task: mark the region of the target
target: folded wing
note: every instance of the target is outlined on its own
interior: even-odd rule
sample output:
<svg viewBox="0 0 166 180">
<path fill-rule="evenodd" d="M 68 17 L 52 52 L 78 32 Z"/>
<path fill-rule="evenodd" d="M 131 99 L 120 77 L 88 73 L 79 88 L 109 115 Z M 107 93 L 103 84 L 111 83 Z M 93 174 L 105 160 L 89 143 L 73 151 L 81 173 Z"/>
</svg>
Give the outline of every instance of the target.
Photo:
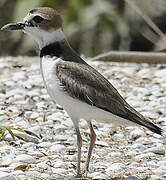
<svg viewBox="0 0 166 180">
<path fill-rule="evenodd" d="M 93 68 L 90 66 L 86 64 L 74 63 L 75 62 L 59 61 L 61 62 L 57 63 L 56 70 L 57 76 L 62 85 L 63 89 L 71 96 L 76 99 L 80 100 L 90 105 L 95 106 L 113 114 L 119 116 L 128 120 L 134 122 L 147 128 L 156 133 L 161 135 L 162 131 L 161 129 L 152 123 L 147 119 L 145 118 L 128 104 L 121 96 L 108 80 Z"/>
</svg>

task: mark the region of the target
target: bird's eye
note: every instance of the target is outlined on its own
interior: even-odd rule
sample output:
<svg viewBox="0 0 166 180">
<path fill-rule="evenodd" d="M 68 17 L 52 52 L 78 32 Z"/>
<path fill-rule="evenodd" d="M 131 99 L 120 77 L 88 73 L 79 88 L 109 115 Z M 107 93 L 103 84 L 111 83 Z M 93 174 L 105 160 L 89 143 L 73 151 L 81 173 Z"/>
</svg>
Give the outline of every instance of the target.
<svg viewBox="0 0 166 180">
<path fill-rule="evenodd" d="M 33 19 L 34 22 L 35 20 L 35 23 L 40 23 L 45 19 L 40 16 L 35 16 Z"/>
</svg>

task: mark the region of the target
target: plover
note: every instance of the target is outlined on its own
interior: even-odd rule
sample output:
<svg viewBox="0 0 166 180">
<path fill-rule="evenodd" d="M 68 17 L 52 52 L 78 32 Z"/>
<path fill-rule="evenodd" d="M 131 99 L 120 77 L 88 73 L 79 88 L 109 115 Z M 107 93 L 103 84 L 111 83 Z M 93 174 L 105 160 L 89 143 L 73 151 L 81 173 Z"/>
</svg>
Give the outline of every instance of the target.
<svg viewBox="0 0 166 180">
<path fill-rule="evenodd" d="M 54 9 L 46 7 L 40 7 L 30 11 L 22 21 L 14 23 L 8 24 L 2 27 L 2 30 L 22 30 L 33 37 L 38 43 L 40 50 L 40 61 L 41 71 L 45 86 L 48 92 L 48 93 L 55 102 L 63 107 L 72 120 L 76 131 L 77 137 L 78 154 L 77 161 L 77 177 L 82 177 L 81 168 L 80 170 L 81 155 L 82 139 L 79 128 L 79 123 L 80 119 L 85 119 L 89 125 L 90 131 L 90 144 L 86 164 L 85 171 L 87 174 L 92 153 L 95 143 L 96 137 L 91 120 L 93 119 L 100 122 L 113 123 L 123 125 L 132 125 L 136 124 L 147 128 L 153 132 L 163 136 L 162 129 L 151 122 L 129 105 L 107 79 L 92 67 L 85 62 L 70 46 L 63 31 L 62 19 L 59 13 Z"/>
</svg>

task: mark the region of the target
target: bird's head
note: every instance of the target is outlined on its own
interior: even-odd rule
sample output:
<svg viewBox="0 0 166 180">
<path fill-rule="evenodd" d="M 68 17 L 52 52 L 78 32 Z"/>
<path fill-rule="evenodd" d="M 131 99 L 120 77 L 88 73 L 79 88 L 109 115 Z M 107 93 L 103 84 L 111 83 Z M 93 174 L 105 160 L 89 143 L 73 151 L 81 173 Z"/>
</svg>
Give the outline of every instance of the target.
<svg viewBox="0 0 166 180">
<path fill-rule="evenodd" d="M 65 38 L 65 36 L 63 32 L 62 21 L 62 19 L 59 13 L 55 10 L 51 8 L 45 7 L 42 7 L 31 10 L 28 14 L 27 14 L 23 20 L 15 23 L 11 23 L 6 25 L 1 28 L 1 30 L 8 30 L 6 31 L 15 30 L 21 30 L 26 33 L 30 35 L 38 42 L 39 46 L 40 50 L 41 49 L 49 44 L 59 41 L 63 41 Z"/>
</svg>

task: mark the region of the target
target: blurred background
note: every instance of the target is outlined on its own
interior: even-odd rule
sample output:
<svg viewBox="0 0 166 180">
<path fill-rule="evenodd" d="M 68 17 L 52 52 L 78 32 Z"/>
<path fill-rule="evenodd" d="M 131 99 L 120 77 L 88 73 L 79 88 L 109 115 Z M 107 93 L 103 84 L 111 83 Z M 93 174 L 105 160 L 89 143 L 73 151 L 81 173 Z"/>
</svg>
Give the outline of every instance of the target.
<svg viewBox="0 0 166 180">
<path fill-rule="evenodd" d="M 137 14 L 134 8 L 133 8 L 123 0 L 0 0 L 0 27 L 10 22 L 13 22 L 21 19 L 26 15 L 28 11 L 36 7 L 44 6 L 53 7 L 60 12 L 64 20 L 64 30 L 72 47 L 79 53 L 92 57 L 111 50 L 130 51 L 154 51 L 162 49 L 165 49 L 166 42 L 149 27 L 142 17 Z M 25 35 L 21 32 L 0 32 L 0 56 L 16 56 L 21 55 L 34 56 L 38 55 L 38 46 L 30 37 Z M 149 17 L 160 29 L 164 34 L 166 31 L 166 0 L 132 0 L 138 8 Z"/>
</svg>

